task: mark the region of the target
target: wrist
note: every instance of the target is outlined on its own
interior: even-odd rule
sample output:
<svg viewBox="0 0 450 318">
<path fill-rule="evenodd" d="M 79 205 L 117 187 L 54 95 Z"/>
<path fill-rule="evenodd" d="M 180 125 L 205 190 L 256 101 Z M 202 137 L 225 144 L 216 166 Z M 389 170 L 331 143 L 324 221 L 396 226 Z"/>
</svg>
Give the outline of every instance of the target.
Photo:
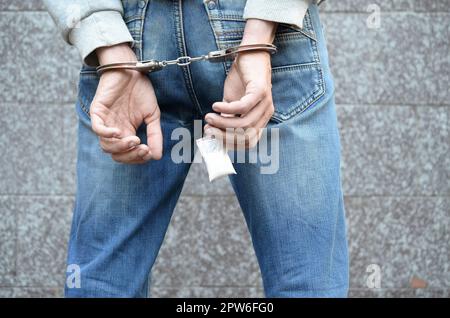
<svg viewBox="0 0 450 318">
<path fill-rule="evenodd" d="M 272 43 L 274 40 L 276 31 L 278 24 L 275 22 L 265 20 L 255 19 L 248 19 L 246 23 L 242 40 L 241 45 L 257 44 L 262 43 Z"/>
<path fill-rule="evenodd" d="M 95 50 L 97 55 L 100 65 L 122 62 L 133 62 L 138 60 L 135 54 L 128 44 L 123 43 L 117 45 L 106 47 L 101 47 Z"/>
</svg>

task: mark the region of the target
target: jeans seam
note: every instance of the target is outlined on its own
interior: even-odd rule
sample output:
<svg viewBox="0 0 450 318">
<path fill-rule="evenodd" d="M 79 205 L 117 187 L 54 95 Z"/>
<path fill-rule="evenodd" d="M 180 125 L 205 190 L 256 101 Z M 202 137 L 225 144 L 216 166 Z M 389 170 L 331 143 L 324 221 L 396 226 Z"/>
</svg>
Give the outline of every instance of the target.
<svg viewBox="0 0 450 318">
<path fill-rule="evenodd" d="M 145 0 L 145 5 L 140 10 L 137 15 L 140 15 L 141 19 L 137 20 L 139 21 L 138 40 L 134 42 L 139 42 L 138 48 L 139 52 L 138 54 L 140 60 L 143 60 L 143 44 L 144 46 L 143 39 L 143 31 L 146 18 L 147 6 L 148 8 L 149 1 Z"/>
<path fill-rule="evenodd" d="M 135 21 L 144 19 L 143 18 L 143 16 L 139 14 L 136 14 L 136 15 L 125 17 L 123 18 L 125 23 L 129 23 Z"/>
<path fill-rule="evenodd" d="M 317 67 L 320 67 L 320 64 L 316 62 L 311 62 L 313 63 L 302 63 L 296 64 L 284 65 L 272 67 L 272 72 L 276 72 L 289 71 L 295 70 L 300 68 L 307 69 L 313 69 Z"/>
<path fill-rule="evenodd" d="M 90 114 L 85 104 L 82 100 L 83 99 L 79 98 L 78 101 L 80 105 L 80 107 L 85 114 L 90 118 Z"/>
<path fill-rule="evenodd" d="M 328 279 L 329 279 L 330 286 L 333 279 L 332 275 L 333 261 L 333 255 L 335 247 L 336 234 L 337 228 L 337 224 L 339 216 L 339 210 L 336 214 L 334 222 L 332 236 L 333 234 L 332 243 L 330 254 L 330 258 L 329 271 L 329 275 Z"/>
<path fill-rule="evenodd" d="M 216 8 L 212 9 L 209 9 L 206 1 L 204 1 L 204 8 L 207 13 L 210 26 L 216 43 L 217 49 L 224 49 L 224 47 L 220 38 L 220 33 L 224 32 L 223 17 L 224 16 L 222 10 L 220 10 L 220 5 L 219 1 L 216 5 Z M 224 73 L 228 76 L 228 71 L 227 62 L 221 62 L 224 69 Z"/>
<path fill-rule="evenodd" d="M 183 19 L 182 4 L 181 0 L 173 0 L 174 18 L 174 27 L 176 36 L 178 52 L 181 57 L 187 55 L 186 44 L 184 34 Z M 196 106 L 200 114 L 203 114 L 203 112 L 194 88 L 193 84 L 192 77 L 189 65 L 182 67 L 182 71 L 185 83 L 191 100 Z"/>
</svg>

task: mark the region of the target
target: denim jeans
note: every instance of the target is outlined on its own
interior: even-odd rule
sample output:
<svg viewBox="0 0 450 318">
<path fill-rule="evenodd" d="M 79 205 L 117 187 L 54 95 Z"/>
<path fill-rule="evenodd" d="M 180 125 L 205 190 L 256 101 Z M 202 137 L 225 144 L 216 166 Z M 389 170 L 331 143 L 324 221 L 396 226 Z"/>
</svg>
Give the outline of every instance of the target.
<svg viewBox="0 0 450 318">
<path fill-rule="evenodd" d="M 316 5 L 311 5 L 301 30 L 279 25 L 274 44 L 278 47 L 278 53 L 272 57 L 274 114 L 268 126 L 279 130 L 279 170 L 272 174 L 261 174 L 260 163 L 234 163 L 237 174 L 229 177 L 243 211 L 260 267 L 266 297 L 345 297 L 348 289 L 348 260 L 345 221 L 340 176 L 340 147 L 335 109 L 333 80 L 329 69 L 326 45 Z M 186 67 L 170 67 L 148 75 L 155 89 L 162 116 L 161 122 L 164 138 L 162 159 L 141 165 L 128 165 L 115 162 L 101 150 L 98 139 L 91 129 L 89 110 L 99 79 L 93 68 L 84 65 L 81 71 L 76 109 L 79 119 L 77 177 L 77 194 L 69 245 L 68 264 L 77 264 L 80 269 L 81 288 L 65 288 L 67 297 L 147 297 L 149 274 L 156 258 L 189 169 L 190 163 L 175 163 L 169 154 L 176 141 L 171 139 L 171 132 L 179 126 L 193 131 L 193 121 L 212 111 L 211 104 L 222 99 L 224 81 L 230 67 L 230 62 L 217 63 L 199 62 Z M 135 41 L 133 48 L 139 59 L 171 59 L 186 55 L 194 56 L 239 44 L 245 23 L 242 17 L 245 0 L 185 1 L 154 0 L 150 1 L 126 0 L 124 18 Z M 145 143 L 145 127 L 140 127 L 137 133 Z"/>
</svg>

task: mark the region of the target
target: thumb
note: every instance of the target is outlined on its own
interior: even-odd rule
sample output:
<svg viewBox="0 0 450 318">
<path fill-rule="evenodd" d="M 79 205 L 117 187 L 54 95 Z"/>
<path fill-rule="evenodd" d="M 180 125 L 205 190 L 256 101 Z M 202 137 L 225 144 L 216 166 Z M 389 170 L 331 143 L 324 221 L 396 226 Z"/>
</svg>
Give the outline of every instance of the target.
<svg viewBox="0 0 450 318">
<path fill-rule="evenodd" d="M 153 160 L 158 160 L 162 158 L 163 139 L 160 121 L 160 112 L 158 107 L 156 107 L 155 111 L 144 120 L 147 126 L 147 143 Z"/>
<path fill-rule="evenodd" d="M 120 136 L 121 132 L 120 129 L 113 127 L 107 127 L 104 120 L 101 116 L 101 115 L 95 112 L 96 111 L 91 111 L 90 113 L 92 130 L 100 137 L 109 138 L 116 137 Z"/>
</svg>

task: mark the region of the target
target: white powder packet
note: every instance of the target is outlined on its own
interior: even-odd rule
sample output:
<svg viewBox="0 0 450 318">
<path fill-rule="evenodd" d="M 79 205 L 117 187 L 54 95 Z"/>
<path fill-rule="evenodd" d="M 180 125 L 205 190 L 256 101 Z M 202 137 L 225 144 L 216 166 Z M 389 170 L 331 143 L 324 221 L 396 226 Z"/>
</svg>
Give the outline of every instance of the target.
<svg viewBox="0 0 450 318">
<path fill-rule="evenodd" d="M 228 155 L 225 149 L 221 140 L 208 136 L 204 137 L 196 140 L 197 145 L 206 165 L 209 177 L 209 181 L 211 182 L 216 179 L 230 174 L 237 174 Z"/>
</svg>

